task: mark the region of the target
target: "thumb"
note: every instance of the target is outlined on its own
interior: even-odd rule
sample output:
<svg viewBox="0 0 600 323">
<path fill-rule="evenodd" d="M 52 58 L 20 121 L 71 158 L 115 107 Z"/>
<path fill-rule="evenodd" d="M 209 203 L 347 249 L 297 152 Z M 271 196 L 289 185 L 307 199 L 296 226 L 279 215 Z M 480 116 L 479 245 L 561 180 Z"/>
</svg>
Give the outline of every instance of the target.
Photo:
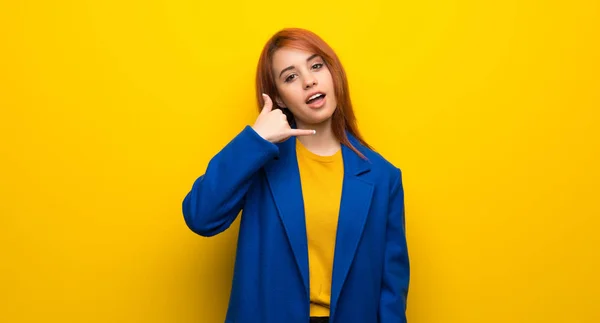
<svg viewBox="0 0 600 323">
<path fill-rule="evenodd" d="M 271 99 L 268 95 L 263 93 L 262 95 L 264 102 L 263 108 L 261 111 L 262 114 L 266 114 L 272 111 L 272 108 L 273 104 Z"/>
</svg>

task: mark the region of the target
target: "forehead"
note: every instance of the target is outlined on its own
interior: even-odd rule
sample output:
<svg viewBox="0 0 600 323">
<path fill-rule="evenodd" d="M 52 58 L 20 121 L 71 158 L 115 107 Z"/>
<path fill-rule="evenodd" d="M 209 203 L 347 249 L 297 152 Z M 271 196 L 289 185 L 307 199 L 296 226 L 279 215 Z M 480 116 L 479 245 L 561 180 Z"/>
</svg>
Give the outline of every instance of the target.
<svg viewBox="0 0 600 323">
<path fill-rule="evenodd" d="M 285 68 L 292 65 L 297 66 L 300 64 L 307 64 L 307 59 L 314 55 L 315 53 L 298 49 L 285 47 L 279 49 L 274 52 L 272 62 L 275 72 L 280 71 Z"/>
</svg>

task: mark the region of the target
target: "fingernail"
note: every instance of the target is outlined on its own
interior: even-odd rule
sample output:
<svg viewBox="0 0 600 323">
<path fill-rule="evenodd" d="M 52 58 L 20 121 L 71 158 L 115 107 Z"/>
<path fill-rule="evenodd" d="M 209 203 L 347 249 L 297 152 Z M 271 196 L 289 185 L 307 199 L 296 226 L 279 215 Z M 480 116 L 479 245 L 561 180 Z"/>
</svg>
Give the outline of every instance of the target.
<svg viewBox="0 0 600 323">
<path fill-rule="evenodd" d="M 265 93 L 261 93 L 263 94 L 261 95 L 266 97 L 267 95 Z"/>
<path fill-rule="evenodd" d="M 313 130 L 313 135 L 316 134 L 316 130 Z"/>
</svg>

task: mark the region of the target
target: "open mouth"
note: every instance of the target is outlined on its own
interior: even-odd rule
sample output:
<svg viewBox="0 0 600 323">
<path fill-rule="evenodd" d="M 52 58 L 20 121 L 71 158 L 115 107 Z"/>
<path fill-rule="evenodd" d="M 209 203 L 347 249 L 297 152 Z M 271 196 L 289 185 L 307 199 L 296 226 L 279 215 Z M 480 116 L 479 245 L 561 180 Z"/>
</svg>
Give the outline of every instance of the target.
<svg viewBox="0 0 600 323">
<path fill-rule="evenodd" d="M 310 97 L 306 102 L 307 104 L 311 104 L 319 102 L 324 99 L 326 95 L 323 93 L 317 93 Z"/>
</svg>

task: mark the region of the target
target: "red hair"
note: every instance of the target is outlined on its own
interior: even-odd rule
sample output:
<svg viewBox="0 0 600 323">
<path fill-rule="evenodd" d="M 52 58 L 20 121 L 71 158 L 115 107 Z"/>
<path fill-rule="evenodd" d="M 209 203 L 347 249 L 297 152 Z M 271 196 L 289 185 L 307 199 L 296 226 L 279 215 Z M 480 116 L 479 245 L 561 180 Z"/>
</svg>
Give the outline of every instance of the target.
<svg viewBox="0 0 600 323">
<path fill-rule="evenodd" d="M 284 47 L 302 50 L 317 54 L 321 56 L 331 73 L 333 81 L 337 105 L 332 117 L 332 131 L 337 140 L 351 149 L 361 157 L 366 158 L 349 141 L 346 131 L 353 135 L 363 146 L 373 149 L 366 142 L 359 133 L 349 93 L 346 74 L 340 61 L 332 48 L 316 34 L 307 30 L 296 28 L 287 28 L 279 31 L 268 40 L 263 49 L 259 59 L 256 77 L 256 94 L 259 112 L 264 104 L 262 93 L 268 94 L 272 98 L 277 97 L 277 90 L 272 71 L 272 59 L 276 50 Z M 287 110 L 283 110 L 286 115 L 291 127 L 295 124 L 294 116 Z"/>
</svg>

